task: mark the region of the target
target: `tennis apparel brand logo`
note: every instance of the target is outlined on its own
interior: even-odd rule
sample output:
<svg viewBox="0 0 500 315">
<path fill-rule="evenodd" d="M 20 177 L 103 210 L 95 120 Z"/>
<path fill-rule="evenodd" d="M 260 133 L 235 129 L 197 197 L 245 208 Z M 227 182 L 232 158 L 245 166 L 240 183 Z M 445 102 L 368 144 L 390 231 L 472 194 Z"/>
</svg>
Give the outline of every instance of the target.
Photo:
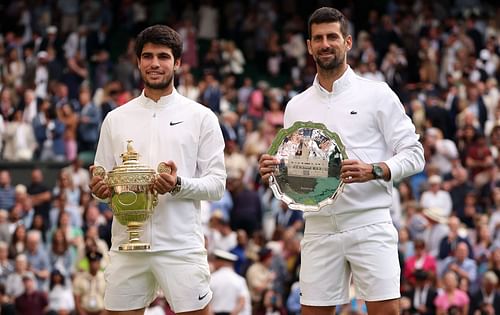
<svg viewBox="0 0 500 315">
<path fill-rule="evenodd" d="M 184 121 L 172 122 L 171 120 L 170 125 L 171 126 L 173 126 L 181 123 Z"/>
<path fill-rule="evenodd" d="M 349 113 L 352 115 L 356 115 L 357 113 L 357 111 L 353 110 Z"/>
<path fill-rule="evenodd" d="M 205 293 L 204 295 L 200 295 L 198 296 L 198 300 L 200 300 L 200 301 L 204 299 L 209 293 L 209 292 Z"/>
</svg>

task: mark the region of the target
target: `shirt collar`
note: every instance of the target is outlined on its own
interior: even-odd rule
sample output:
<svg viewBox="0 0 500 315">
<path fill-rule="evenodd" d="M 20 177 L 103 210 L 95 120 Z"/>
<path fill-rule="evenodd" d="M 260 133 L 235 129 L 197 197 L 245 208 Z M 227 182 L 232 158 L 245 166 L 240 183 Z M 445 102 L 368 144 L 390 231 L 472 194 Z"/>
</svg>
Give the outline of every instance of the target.
<svg viewBox="0 0 500 315">
<path fill-rule="evenodd" d="M 352 79 L 355 75 L 353 70 L 351 69 L 349 65 L 347 65 L 347 69 L 344 72 L 340 78 L 333 82 L 332 91 L 332 92 L 327 91 L 326 89 L 321 86 L 319 82 L 318 75 L 315 76 L 313 84 L 317 89 L 323 93 L 330 94 L 338 94 L 342 92 L 348 88 L 351 83 Z"/>
<path fill-rule="evenodd" d="M 142 92 L 140 96 L 138 97 L 140 98 L 142 102 L 140 103 L 147 107 L 151 107 L 155 108 L 158 107 L 162 108 L 167 106 L 173 103 L 178 93 L 177 92 L 175 88 L 174 87 L 172 91 L 170 94 L 160 97 L 160 99 L 156 102 L 150 98 L 146 96 L 145 97 L 144 89 Z"/>
</svg>

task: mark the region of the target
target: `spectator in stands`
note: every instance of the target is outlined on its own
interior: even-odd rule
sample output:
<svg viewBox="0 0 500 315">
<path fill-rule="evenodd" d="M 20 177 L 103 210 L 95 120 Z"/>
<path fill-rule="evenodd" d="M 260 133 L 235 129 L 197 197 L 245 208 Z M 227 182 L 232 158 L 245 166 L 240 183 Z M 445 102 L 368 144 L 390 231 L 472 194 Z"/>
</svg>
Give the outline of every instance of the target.
<svg viewBox="0 0 500 315">
<path fill-rule="evenodd" d="M 457 247 L 460 242 L 464 243 L 468 246 L 469 258 L 473 258 L 474 256 L 472 247 L 465 230 L 461 227 L 461 223 L 459 218 L 455 216 L 449 216 L 448 223 L 449 231 L 447 236 L 443 238 L 440 242 L 439 249 L 439 253 L 437 257 L 440 260 L 444 260 L 450 256 L 454 256 Z"/>
<path fill-rule="evenodd" d="M 10 171 L 8 170 L 0 170 L 0 209 L 9 210 L 14 206 L 15 200 L 15 189 L 12 185 Z"/>
<path fill-rule="evenodd" d="M 471 284 L 474 284 L 478 276 L 477 271 L 477 267 L 476 262 L 472 259 L 468 257 L 469 253 L 469 249 L 466 243 L 462 242 L 458 242 L 457 246 L 453 256 L 450 256 L 445 259 L 442 264 L 443 268 L 439 273 L 440 277 L 445 277 L 445 272 L 451 271 L 459 277 L 459 279 L 464 278 Z"/>
<path fill-rule="evenodd" d="M 441 176 L 437 175 L 433 175 L 428 178 L 429 189 L 422 194 L 420 201 L 420 205 L 424 208 L 438 208 L 442 209 L 444 217 L 450 216 L 452 209 L 452 202 L 450 194 L 446 191 L 441 188 L 442 180 Z"/>
<path fill-rule="evenodd" d="M 7 295 L 13 299 L 19 296 L 23 293 L 25 289 L 23 283 L 23 279 L 22 281 L 23 276 L 29 273 L 34 277 L 31 271 L 28 270 L 28 261 L 26 255 L 22 254 L 18 254 L 15 258 L 14 272 L 10 274 L 7 278 L 6 285 L 6 291 Z"/>
<path fill-rule="evenodd" d="M 407 294 L 411 302 L 411 308 L 412 314 L 425 315 L 429 315 L 436 314 L 436 306 L 434 305 L 434 301 L 437 296 L 437 290 L 433 286 L 432 279 L 435 275 L 433 275 L 424 270 L 420 269 L 416 269 L 413 273 L 412 277 L 413 276 L 415 280 L 415 283 L 411 290 Z"/>
<path fill-rule="evenodd" d="M 8 243 L 4 242 L 5 241 L 0 241 L 0 284 L 1 284 L 5 285 L 7 279 L 10 274 L 14 272 L 14 265 L 11 259 L 8 258 Z"/>
<path fill-rule="evenodd" d="M 50 190 L 44 183 L 44 179 L 42 170 L 38 168 L 34 168 L 31 172 L 31 182 L 27 189 L 28 193 L 32 199 L 32 202 L 35 210 L 35 214 L 39 214 L 43 216 L 44 222 L 50 222 L 49 214 L 51 206 L 51 201 L 52 195 Z"/>
<path fill-rule="evenodd" d="M 72 289 L 70 284 L 67 284 L 67 280 L 64 276 L 58 269 L 54 269 L 51 273 L 50 277 L 50 281 L 48 297 L 48 310 L 47 315 L 71 315 L 75 308 L 75 303 Z"/>
<path fill-rule="evenodd" d="M 57 113 L 58 115 L 58 119 L 64 126 L 64 130 L 63 139 L 64 143 L 65 159 L 69 161 L 74 161 L 77 157 L 77 143 L 76 139 L 77 135 L 78 119 L 78 115 L 74 111 L 73 107 L 68 102 L 62 104 Z"/>
<path fill-rule="evenodd" d="M 89 270 L 78 273 L 75 277 L 73 285 L 73 290 L 75 298 L 75 304 L 77 312 L 85 314 L 100 315 L 104 313 L 104 292 L 106 284 L 103 271 L 100 270 L 100 261 L 102 257 L 102 254 L 98 252 L 90 252 L 86 255 L 89 261 Z"/>
<path fill-rule="evenodd" d="M 437 266 L 436 259 L 428 253 L 426 249 L 426 245 L 424 241 L 420 239 L 416 239 L 414 242 L 415 250 L 415 255 L 409 257 L 405 260 L 404 271 L 403 275 L 406 280 L 412 285 L 416 283 L 415 271 L 420 270 L 426 272 L 429 278 L 435 277 L 437 272 Z"/>
<path fill-rule="evenodd" d="M 79 94 L 79 101 L 81 108 L 77 132 L 78 142 L 78 148 L 79 152 L 94 151 L 96 147 L 99 136 L 99 129 L 102 120 L 100 110 L 92 101 L 90 88 L 86 86 L 81 86 Z"/>
<path fill-rule="evenodd" d="M 214 264 L 215 270 L 212 274 L 210 285 L 213 292 L 213 298 L 211 304 L 211 308 L 215 315 L 223 315 L 227 314 L 242 315 L 251 315 L 251 307 L 250 294 L 245 279 L 234 271 L 233 264 L 237 261 L 238 257 L 233 254 L 223 250 L 218 249 L 214 251 Z"/>
<path fill-rule="evenodd" d="M 16 259 L 16 257 L 20 254 L 24 253 L 26 250 L 26 246 L 27 234 L 26 232 L 27 228 L 22 224 L 18 224 L 13 231 L 11 241 L 9 245 L 9 253 L 8 255 L 9 259 Z"/>
<path fill-rule="evenodd" d="M 459 289 L 458 286 L 459 279 L 456 273 L 450 270 L 445 273 L 442 278 L 443 284 L 443 290 L 440 292 L 438 294 L 434 301 L 434 306 L 435 304 L 437 310 L 436 315 L 443 315 L 448 314 L 449 309 L 454 307 L 458 308 L 458 313 L 463 315 L 468 314 L 470 299 L 467 294 L 467 293 Z"/>
<path fill-rule="evenodd" d="M 64 231 L 58 228 L 53 234 L 51 243 L 48 249 L 48 258 L 51 270 L 53 271 L 57 270 L 57 273 L 65 278 L 66 281 L 71 281 L 71 277 L 74 273 L 75 269 L 75 258 L 70 249 Z"/>
<path fill-rule="evenodd" d="M 479 290 L 472 295 L 470 301 L 470 313 L 476 314 L 479 310 L 480 314 L 500 314 L 500 293 L 497 287 L 499 280 L 494 272 L 489 271 L 484 274 L 481 282 L 481 286 Z"/>
<path fill-rule="evenodd" d="M 29 270 L 34 273 L 35 277 L 36 277 L 37 287 L 40 290 L 46 291 L 48 287 L 51 266 L 49 261 L 49 257 L 44 247 L 40 231 L 32 230 L 27 232 L 26 251 L 26 255 L 28 262 L 29 266 Z"/>
<path fill-rule="evenodd" d="M 31 160 L 37 147 L 37 142 L 35 138 L 34 130 L 32 124 L 22 120 L 23 110 L 16 109 L 12 114 L 12 120 L 7 121 L 3 137 L 5 142 L 3 153 L 3 159 L 11 161 L 26 161 Z"/>
<path fill-rule="evenodd" d="M 17 297 L 15 301 L 16 314 L 23 315 L 43 315 L 47 312 L 48 303 L 47 294 L 41 290 L 37 288 L 37 282 L 33 274 L 29 273 L 23 275 L 22 280 L 25 288 L 24 293 Z"/>
</svg>

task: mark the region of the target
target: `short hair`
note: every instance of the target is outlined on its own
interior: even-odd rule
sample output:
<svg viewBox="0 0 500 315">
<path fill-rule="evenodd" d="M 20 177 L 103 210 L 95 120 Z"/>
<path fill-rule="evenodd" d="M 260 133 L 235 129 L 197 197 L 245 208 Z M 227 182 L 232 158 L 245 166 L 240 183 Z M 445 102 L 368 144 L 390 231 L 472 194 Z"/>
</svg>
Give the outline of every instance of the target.
<svg viewBox="0 0 500 315">
<path fill-rule="evenodd" d="M 312 24 L 316 24 L 338 22 L 340 25 L 340 29 L 343 37 L 348 37 L 348 25 L 347 20 L 343 14 L 338 10 L 334 8 L 330 7 L 321 7 L 314 11 L 310 17 L 308 21 L 308 28 L 309 38 L 311 38 L 311 28 Z"/>
<path fill-rule="evenodd" d="M 153 25 L 141 31 L 137 37 L 135 46 L 135 50 L 137 58 L 140 58 L 143 48 L 145 44 L 149 43 L 166 46 L 171 49 L 175 60 L 179 59 L 181 56 L 183 43 L 181 38 L 179 34 L 174 30 L 168 26 L 164 25 Z"/>
</svg>

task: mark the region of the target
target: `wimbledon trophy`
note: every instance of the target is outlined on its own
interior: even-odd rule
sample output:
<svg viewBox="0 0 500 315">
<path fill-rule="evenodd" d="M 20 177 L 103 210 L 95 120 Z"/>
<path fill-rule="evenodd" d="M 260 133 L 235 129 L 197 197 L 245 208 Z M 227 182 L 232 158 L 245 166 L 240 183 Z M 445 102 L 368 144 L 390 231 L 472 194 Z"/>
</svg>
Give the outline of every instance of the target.
<svg viewBox="0 0 500 315">
<path fill-rule="evenodd" d="M 269 149 L 268 153 L 280 161 L 269 181 L 271 189 L 276 197 L 286 203 L 290 209 L 305 211 L 318 211 L 323 207 L 333 203 L 342 190 L 344 184 L 340 177 L 341 163 L 347 156 L 339 135 L 328 130 L 324 124 L 309 122 L 296 122 L 289 128 L 280 130 Z"/>
<path fill-rule="evenodd" d="M 93 169 L 92 176 L 98 176 L 104 179 L 105 183 L 112 189 L 112 195 L 109 203 L 115 217 L 120 224 L 127 226 L 127 231 L 129 234 L 129 243 L 119 245 L 119 251 L 141 251 L 150 249 L 150 244 L 140 242 L 140 234 L 142 225 L 149 219 L 158 203 L 158 198 L 157 193 L 154 188 L 154 180 L 157 175 L 154 170 L 138 162 L 139 154 L 132 148 L 132 140 L 128 140 L 127 151 L 121 154 L 122 160 L 122 164 L 115 167 L 106 174 L 106 170 L 101 166 L 97 166 Z M 158 173 L 171 173 L 171 168 L 163 162 L 158 165 L 157 169 Z"/>
</svg>

